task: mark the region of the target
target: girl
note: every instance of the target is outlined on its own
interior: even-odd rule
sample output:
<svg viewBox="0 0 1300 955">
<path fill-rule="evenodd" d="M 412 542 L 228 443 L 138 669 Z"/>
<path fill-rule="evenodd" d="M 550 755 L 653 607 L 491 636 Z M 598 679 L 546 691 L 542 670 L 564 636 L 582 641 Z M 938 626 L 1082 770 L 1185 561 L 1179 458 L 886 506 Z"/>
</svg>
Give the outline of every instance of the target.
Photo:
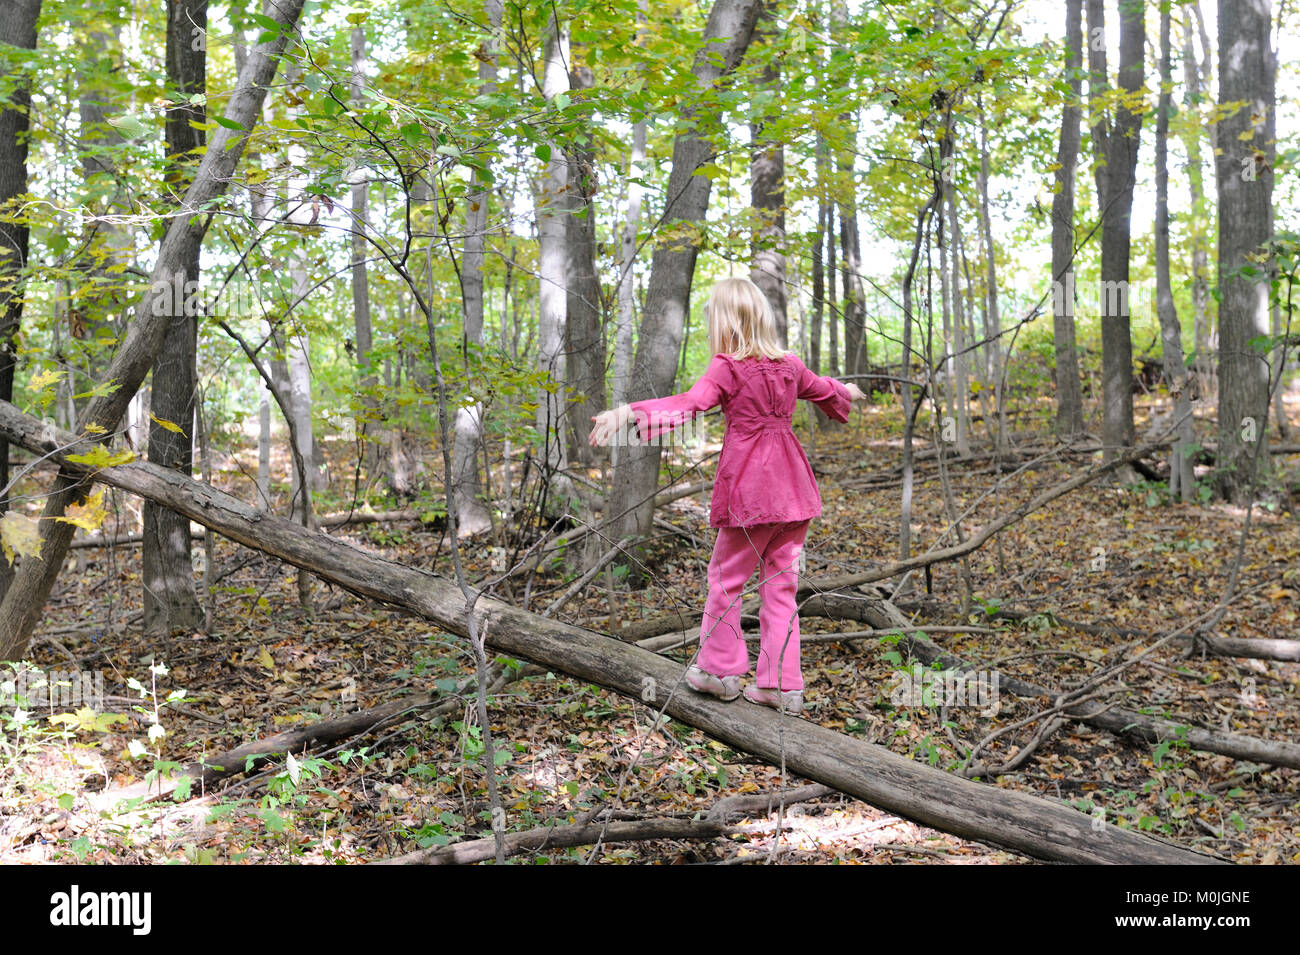
<svg viewBox="0 0 1300 955">
<path fill-rule="evenodd" d="M 859 387 L 816 375 L 779 345 L 773 313 L 764 293 L 748 278 L 728 278 L 715 284 L 706 309 L 712 364 L 690 391 L 665 398 L 635 402 L 594 416 L 591 445 L 604 444 L 634 419 L 640 441 L 649 442 L 700 413 L 721 404 L 727 425 L 713 489 L 710 523 L 718 533 L 708 572 L 709 591 L 702 618 L 700 651 L 685 677 L 692 689 L 730 701 L 740 695 L 740 676 L 749 673 L 749 658 L 740 623 L 742 593 L 756 566 L 760 569 L 760 648 L 755 685 L 744 689 L 748 700 L 797 714 L 802 708 L 799 627 L 796 604 L 797 562 L 811 519 L 821 514 L 821 499 L 809 462 L 791 426 L 796 399 L 809 399 L 836 421 L 847 422 L 851 403 L 864 397 Z"/>
</svg>

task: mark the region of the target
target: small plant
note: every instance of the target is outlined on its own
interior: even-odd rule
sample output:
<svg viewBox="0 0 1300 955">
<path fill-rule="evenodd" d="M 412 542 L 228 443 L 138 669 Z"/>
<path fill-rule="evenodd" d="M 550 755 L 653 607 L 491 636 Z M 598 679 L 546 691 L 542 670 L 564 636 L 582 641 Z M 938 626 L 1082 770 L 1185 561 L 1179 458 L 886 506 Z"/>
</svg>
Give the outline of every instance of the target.
<svg viewBox="0 0 1300 955">
<path fill-rule="evenodd" d="M 150 755 L 149 745 L 153 746 L 153 765 L 145 777 L 146 783 L 150 785 L 157 781 L 161 793 L 161 780 L 180 766 L 178 762 L 162 760 L 161 740 L 167 735 L 161 717 L 163 708 L 184 698 L 187 692 L 183 689 L 172 689 L 160 703 L 158 695 L 158 677 L 167 675 L 169 671 L 164 663 L 157 662 L 150 665 L 150 685 L 147 689 L 140 681 L 133 677 L 128 679 L 127 686 L 138 693 L 141 700 L 148 698 L 150 705 L 133 705 L 133 709 L 148 718 L 147 742 L 135 738 L 129 742 L 127 752 L 131 759 L 137 759 Z M 190 781 L 186 777 L 178 782 L 174 798 L 180 802 L 188 798 L 190 793 Z"/>
</svg>

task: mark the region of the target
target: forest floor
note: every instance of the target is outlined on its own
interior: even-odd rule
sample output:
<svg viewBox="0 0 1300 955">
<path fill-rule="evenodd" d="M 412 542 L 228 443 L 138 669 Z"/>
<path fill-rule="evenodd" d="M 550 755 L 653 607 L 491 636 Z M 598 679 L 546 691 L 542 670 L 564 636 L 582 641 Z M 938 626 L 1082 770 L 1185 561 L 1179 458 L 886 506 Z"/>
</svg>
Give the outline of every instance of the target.
<svg viewBox="0 0 1300 955">
<path fill-rule="evenodd" d="M 475 668 L 465 643 L 410 615 L 369 604 L 316 582 L 314 615 L 300 610 L 294 569 L 219 540 L 216 612 L 209 630 L 150 640 L 140 633 L 140 548 L 76 549 L 57 585 L 30 657 L 42 670 L 103 670 L 107 710 L 53 725 L 39 707 L 22 721 L 0 709 L 0 864 L 51 862 L 331 863 L 372 861 L 491 832 L 480 731 L 470 691 L 449 715 L 407 715 L 322 753 L 307 753 L 189 797 L 104 810 L 95 795 L 142 779 L 156 760 L 184 762 L 293 727 L 435 689 L 453 700 Z M 1059 689 L 1209 613 L 1223 597 L 1243 525 L 1244 510 L 1216 503 L 1170 504 L 1159 485 L 1093 485 L 1048 504 L 968 558 L 969 605 L 960 563 L 938 564 L 895 601 L 938 644 L 977 666 Z M 781 772 L 674 721 L 654 727 L 655 708 L 548 672 L 514 680 L 489 701 L 508 831 L 570 821 L 610 807 L 623 818 L 697 818 L 725 797 L 781 790 Z M 1071 721 L 1040 743 L 1021 766 L 986 783 L 1062 800 L 1109 823 L 1130 826 L 1242 863 L 1300 862 L 1298 772 L 1191 750 L 1178 741 L 1139 745 Z M 739 818 L 733 835 L 525 853 L 514 862 L 693 863 L 787 862 L 1000 864 L 1033 862 L 1015 853 L 938 833 L 837 794 L 789 807 Z M 955 771 L 975 743 L 1043 707 L 1003 692 L 994 706 L 895 705 L 892 690 L 910 664 L 889 639 L 804 643 L 806 718 L 917 760 Z M 849 427 L 803 438 L 818 472 L 825 508 L 806 545 L 807 576 L 854 572 L 889 561 L 898 551 L 897 408 L 868 407 Z M 1112 701 L 1182 722 L 1280 742 L 1300 738 L 1300 664 L 1194 655 L 1172 642 L 1126 671 Z M 649 542 L 652 587 L 611 597 L 603 575 L 557 617 L 593 629 L 701 604 L 711 541 L 704 499 L 681 499 L 659 513 L 679 530 Z M 1238 583 L 1217 631 L 1222 636 L 1296 638 L 1300 529 L 1286 493 L 1273 492 L 1255 510 Z M 437 524 L 409 523 L 337 528 L 366 549 L 450 576 L 449 548 Z M 1054 459 L 1005 481 L 963 525 L 965 534 L 1092 462 L 1078 456 Z M 914 553 L 929 548 L 949 523 L 935 463 L 920 464 L 912 520 Z M 953 493 L 961 509 L 994 487 L 993 461 L 950 462 Z M 530 608 L 541 611 L 574 579 L 561 562 L 540 566 L 526 593 Z M 1032 723 L 990 741 L 979 759 L 996 766 L 1030 743 Z M 491 575 L 492 542 L 470 541 L 461 546 L 471 580 Z M 219 482 L 249 500 L 248 464 L 231 458 Z M 804 635 L 863 630 L 865 624 L 804 616 Z M 1278 488 L 1294 486 L 1294 457 L 1275 456 Z M 1015 434 L 1015 445 L 1044 445 L 1046 435 L 1026 429 Z M 995 608 L 1028 613 L 1017 623 L 988 617 Z M 164 736 L 148 738 L 156 703 Z"/>
</svg>

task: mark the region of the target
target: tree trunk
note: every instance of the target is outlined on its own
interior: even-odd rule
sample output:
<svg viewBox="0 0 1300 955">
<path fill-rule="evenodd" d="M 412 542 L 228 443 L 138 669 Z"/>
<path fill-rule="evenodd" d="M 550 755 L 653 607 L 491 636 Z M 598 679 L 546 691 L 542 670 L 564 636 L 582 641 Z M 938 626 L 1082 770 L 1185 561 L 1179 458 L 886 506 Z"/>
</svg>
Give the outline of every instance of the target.
<svg viewBox="0 0 1300 955">
<path fill-rule="evenodd" d="M 1275 107 L 1276 60 L 1270 45 L 1271 0 L 1220 0 L 1218 9 L 1219 105 L 1224 112 L 1240 100 L 1246 103 L 1219 121 L 1216 136 L 1221 148 L 1216 158 L 1219 220 L 1219 430 L 1217 479 L 1224 498 L 1243 504 L 1252 496 L 1257 472 L 1268 469 L 1268 349 L 1259 345 L 1269 334 L 1269 266 L 1252 259 L 1270 236 L 1275 146 L 1268 126 Z"/>
<path fill-rule="evenodd" d="M 565 222 L 567 317 L 566 323 L 567 379 L 577 396 L 568 413 L 569 426 L 567 433 L 573 458 L 589 466 L 595 463 L 593 450 L 588 441 L 593 417 L 605 409 L 605 365 L 604 310 L 600 283 L 596 270 L 596 208 L 593 202 L 596 188 L 596 158 L 589 136 L 572 147 L 568 154 L 567 188 L 566 192 L 568 212 Z M 592 70 L 584 66 L 570 69 L 570 89 L 578 91 L 590 89 L 594 81 Z"/>
<path fill-rule="evenodd" d="M 116 314 L 124 294 L 122 269 L 130 264 L 131 242 L 114 214 L 130 212 L 130 200 L 126 197 L 119 172 L 113 165 L 114 150 L 125 142 L 122 134 L 108 120 L 119 116 L 123 107 L 112 77 L 121 60 L 120 24 L 113 24 L 109 31 L 94 29 L 87 34 L 84 62 L 77 67 L 79 127 L 78 136 L 85 184 L 100 192 L 83 206 L 85 231 L 75 242 L 81 253 L 72 264 L 78 275 L 70 287 L 68 318 L 70 336 L 65 353 L 68 357 L 70 393 L 69 404 L 79 412 L 88 401 L 83 395 L 103 380 L 110 344 L 118 338 L 122 326 Z"/>
<path fill-rule="evenodd" d="M 1208 397 L 1216 386 L 1209 312 L 1209 257 L 1205 223 L 1211 214 L 1205 198 L 1201 144 L 1202 128 L 1207 129 L 1213 149 L 1215 127 L 1204 123 L 1204 113 L 1201 103 L 1203 86 L 1208 86 L 1211 54 L 1204 28 L 1201 24 L 1204 57 L 1198 66 L 1193 37 L 1192 17 L 1187 16 L 1184 23 L 1183 61 L 1185 88 L 1184 106 L 1197 120 L 1185 135 L 1183 142 L 1187 157 L 1187 175 L 1191 204 L 1188 220 L 1192 250 L 1192 291 L 1195 356 L 1193 366 L 1196 372 L 1200 394 Z M 1198 0 L 1192 1 L 1196 22 L 1202 22 Z"/>
<path fill-rule="evenodd" d="M 765 123 L 780 115 L 776 111 L 751 126 L 751 204 L 759 224 L 752 242 L 752 279 L 764 293 L 772 308 L 781 345 L 788 347 L 788 329 L 785 243 L 785 171 L 784 148 L 779 138 L 764 133 Z M 759 91 L 770 96 L 774 107 L 780 100 L 780 71 L 774 56 L 764 67 L 759 82 Z M 765 45 L 774 34 L 775 4 L 770 0 L 764 5 L 755 29 L 756 38 Z"/>
<path fill-rule="evenodd" d="M 1052 236 L 1053 324 L 1057 404 L 1056 429 L 1059 436 L 1068 437 L 1084 431 L 1081 387 L 1075 339 L 1075 273 L 1074 266 L 1076 165 L 1081 142 L 1080 117 L 1082 50 L 1082 0 L 1067 0 L 1066 19 L 1066 75 L 1069 91 L 1062 112 L 1062 124 L 1058 151 L 1056 177 L 1057 190 L 1052 204 Z"/>
<path fill-rule="evenodd" d="M 824 138 L 818 133 L 815 148 L 816 186 L 818 201 L 818 216 L 814 244 L 811 251 L 811 322 L 808 367 L 816 374 L 821 375 L 822 355 L 822 328 L 825 309 L 824 240 L 828 205 L 826 195 L 826 159 Z M 826 416 L 822 412 L 818 420 Z"/>
<path fill-rule="evenodd" d="M 860 233 L 857 212 L 855 166 L 858 119 L 855 111 L 839 115 L 838 123 L 843 129 L 843 144 L 836 152 L 838 179 L 838 203 L 840 218 L 840 240 L 844 336 L 843 347 L 843 367 L 845 375 L 860 375 L 866 371 L 863 354 L 865 341 L 865 298 L 861 276 Z M 830 14 L 832 33 L 847 34 L 848 11 L 846 0 L 832 0 Z"/>
<path fill-rule="evenodd" d="M 23 310 L 23 273 L 28 263 L 29 227 L 23 222 L 6 221 L 0 216 L 0 401 L 12 402 L 17 358 L 17 338 Z M 31 103 L 31 86 L 29 77 L 12 77 L 16 71 L 6 63 L 0 76 L 6 85 L 14 82 L 6 106 L 0 113 L 0 210 L 7 214 L 11 203 L 27 192 L 28 113 Z M 41 9 L 41 0 L 18 0 L 0 6 L 0 44 L 26 50 L 35 50 L 37 41 L 36 23 Z M 8 489 L 10 475 L 8 442 L 0 437 L 0 516 L 8 509 Z M 0 559 L 0 601 L 4 597 L 13 572 L 8 561 Z"/>
<path fill-rule="evenodd" d="M 159 356 L 153 365 L 148 461 L 189 476 L 192 472 L 197 379 L 197 314 L 188 306 L 187 290 L 199 288 L 200 250 L 197 245 L 173 280 L 176 291 L 171 303 L 181 305 L 172 312 Z M 168 185 L 178 199 L 185 193 L 193 167 L 193 151 L 203 146 L 205 136 L 197 124 L 205 123 L 205 107 L 189 103 L 190 96 L 206 92 L 206 56 L 204 43 L 196 43 L 194 30 L 207 30 L 207 0 L 167 0 L 166 64 L 169 101 L 165 129 L 165 153 L 169 162 Z M 195 588 L 189 520 L 148 501 L 144 502 L 142 568 L 144 633 L 155 636 L 191 630 L 202 626 L 203 616 Z"/>
<path fill-rule="evenodd" d="M 673 390 L 698 247 L 694 241 L 660 241 L 653 253 L 649 284 L 629 392 L 631 400 L 668 396 Z M 712 180 L 695 172 L 714 159 L 717 151 L 708 136 L 719 124 L 719 114 L 687 109 L 688 128 L 674 140 L 672 166 L 666 191 L 667 201 L 661 222 L 670 230 L 677 222 L 702 223 L 707 210 Z M 710 88 L 736 67 L 748 46 L 761 4 L 760 0 L 715 0 L 704 33 L 704 43 L 693 64 L 693 73 L 701 87 Z M 612 499 L 631 509 L 614 530 L 613 539 L 642 536 L 650 531 L 653 514 L 653 496 L 657 487 L 661 446 L 624 448 L 613 479 Z"/>
<path fill-rule="evenodd" d="M 989 210 L 989 191 L 990 161 L 988 143 L 988 128 L 981 97 L 976 93 L 980 120 L 980 171 L 978 183 L 981 231 L 985 252 L 986 281 L 985 336 L 988 341 L 986 352 L 988 381 L 992 384 L 997 418 L 994 443 L 997 451 L 1001 454 L 1006 448 L 1005 397 L 998 288 L 996 274 L 995 247 Z M 903 376 L 908 378 L 908 370 L 905 366 Z"/>
<path fill-rule="evenodd" d="M 549 513 L 560 513 L 567 505 L 564 472 L 567 468 L 566 376 L 565 333 L 567 308 L 566 239 L 568 164 L 561 143 L 552 143 L 544 175 L 537 191 L 536 217 L 539 247 L 538 285 L 538 367 L 547 378 L 538 395 L 536 422 L 538 435 L 542 443 L 540 459 L 549 483 L 546 508 Z M 553 12 L 546 33 L 542 95 L 549 102 L 569 90 L 569 27 Z"/>
<path fill-rule="evenodd" d="M 1171 62 L 1170 45 L 1171 15 L 1166 4 L 1160 11 L 1160 88 L 1155 145 L 1156 206 L 1155 211 L 1155 242 L 1157 289 L 1157 309 L 1162 335 L 1162 370 L 1173 404 L 1173 414 L 1184 420 L 1171 452 L 1169 486 L 1171 495 L 1177 494 L 1185 503 L 1193 500 L 1193 482 L 1192 455 L 1193 427 L 1180 324 L 1171 286 L 1169 247 L 1168 170 L 1168 131 L 1171 106 Z"/>
<path fill-rule="evenodd" d="M 1143 104 L 1139 101 L 1116 105 L 1113 123 L 1099 103 L 1108 86 L 1104 32 L 1104 0 L 1088 0 L 1089 56 L 1089 98 L 1096 117 L 1093 129 L 1098 205 L 1102 215 L 1100 298 L 1103 356 L 1103 443 L 1110 458 L 1134 442 L 1132 360 L 1129 301 L 1130 220 Z M 1120 0 L 1120 46 L 1118 86 L 1129 97 L 1137 97 L 1143 81 L 1144 51 L 1144 0 Z"/>
<path fill-rule="evenodd" d="M 949 222 L 949 241 L 951 268 L 951 289 L 953 313 L 956 392 L 955 442 L 957 452 L 963 459 L 970 456 L 969 370 L 972 352 L 968 350 L 968 334 L 963 286 L 962 251 L 959 211 L 956 192 L 952 178 L 944 174 L 942 183 Z M 952 147 L 955 153 L 955 141 Z"/>
<path fill-rule="evenodd" d="M 302 12 L 303 0 L 282 0 L 272 16 L 285 28 L 251 53 L 224 113 L 239 130 L 220 127 L 215 130 L 178 215 L 169 218 L 151 278 L 152 283 L 135 309 L 135 316 L 104 377 L 119 384 L 113 394 L 92 398 L 80 422 L 83 432 L 88 425 L 110 434 L 115 431 L 126 407 L 158 355 L 171 318 L 159 298 L 171 294 L 170 277 L 182 270 L 200 245 L 211 217 L 198 214 L 223 195 L 232 177 L 249 134 L 255 125 L 268 84 L 274 76 L 280 55 Z M 47 498 L 41 521 L 41 558 L 22 560 L 11 586 L 0 605 L 0 659 L 16 659 L 23 654 L 65 556 L 75 526 L 58 520 L 68 507 L 82 499 L 89 486 L 81 475 L 62 467 Z"/>
<path fill-rule="evenodd" d="M 1218 860 L 1115 826 L 1095 827 L 1091 816 L 1052 800 L 969 781 L 865 742 L 765 707 L 726 703 L 701 694 L 671 690 L 681 679 L 682 665 L 651 652 L 604 635 L 556 622 L 483 596 L 473 602 L 474 627 L 492 650 L 536 663 L 661 708 L 670 716 L 735 748 L 920 823 L 958 836 L 994 842 L 1037 857 L 1084 863 L 1212 863 Z M 351 592 L 412 611 L 452 633 L 469 636 L 465 596 L 455 583 L 360 551 L 347 542 L 304 530 L 288 521 L 260 513 L 220 491 L 147 464 L 130 464 L 100 471 L 97 479 L 156 500 L 189 516 L 233 540 L 309 570 Z M 0 432 L 36 452 L 67 456 L 41 440 L 41 423 L 0 403 Z M 72 436 L 55 435 L 56 442 Z"/>
<path fill-rule="evenodd" d="M 629 158 L 629 179 L 627 185 L 627 205 L 621 241 L 620 260 L 620 277 L 618 289 L 618 309 L 612 389 L 612 405 L 617 408 L 627 401 L 633 355 L 633 332 L 636 318 L 635 283 L 634 272 L 637 254 L 637 237 L 639 229 L 642 200 L 642 186 L 636 181 L 643 173 L 642 165 L 645 161 L 647 140 L 647 123 L 643 119 L 633 125 L 631 152 Z"/>
<path fill-rule="evenodd" d="M 466 538 L 491 529 L 491 516 L 481 499 L 481 485 L 478 466 L 478 452 L 483 443 L 482 405 L 457 408 L 454 421 L 453 474 L 453 494 L 456 505 L 458 535 Z M 490 191 L 489 184 L 475 177 L 475 188 L 466 202 L 466 236 L 461 271 L 464 339 L 468 347 L 479 348 L 484 344 L 485 301 L 484 296 L 484 268 Z M 496 91 L 497 36 L 502 24 L 503 0 L 483 0 L 488 29 L 480 48 L 478 59 L 479 95 L 490 95 Z M 480 156 L 480 162 L 490 162 L 487 156 Z"/>
<path fill-rule="evenodd" d="M 373 332 L 367 262 L 369 247 L 366 237 L 369 228 L 368 213 L 369 183 L 367 170 L 360 168 L 356 171 L 351 187 L 351 283 L 354 314 L 355 353 L 358 381 L 358 397 L 361 410 L 355 421 L 358 449 L 368 487 L 377 480 L 381 460 L 380 449 L 383 445 L 380 409 L 377 393 L 378 382 L 372 366 Z M 351 69 L 350 100 L 355 110 L 364 109 L 366 38 L 364 25 L 354 25 L 351 31 Z"/>
</svg>

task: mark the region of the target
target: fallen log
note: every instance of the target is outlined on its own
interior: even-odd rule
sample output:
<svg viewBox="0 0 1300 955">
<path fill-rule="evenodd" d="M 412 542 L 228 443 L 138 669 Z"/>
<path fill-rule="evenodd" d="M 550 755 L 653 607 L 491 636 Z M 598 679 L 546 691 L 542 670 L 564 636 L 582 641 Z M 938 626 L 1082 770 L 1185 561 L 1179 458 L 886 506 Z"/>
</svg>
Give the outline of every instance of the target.
<svg viewBox="0 0 1300 955">
<path fill-rule="evenodd" d="M 1221 860 L 1112 824 L 1096 830 L 1092 817 L 1055 800 L 971 782 L 880 747 L 743 700 L 726 703 L 682 688 L 683 666 L 658 655 L 607 636 L 553 621 L 480 595 L 469 612 L 460 588 L 451 581 L 360 550 L 344 540 L 307 530 L 284 519 L 263 513 L 212 487 L 147 463 L 131 463 L 94 472 L 94 479 L 151 499 L 240 543 L 289 562 L 358 595 L 410 610 L 452 633 L 468 638 L 470 612 L 478 632 L 493 651 L 525 659 L 661 708 L 668 715 L 728 745 L 918 823 L 965 838 L 999 845 L 1040 858 L 1075 863 L 1213 864 Z M 0 401 L 0 433 L 15 444 L 65 460 L 69 452 L 85 451 L 86 441 L 67 434 L 42 434 L 42 423 Z"/>
<path fill-rule="evenodd" d="M 509 857 L 527 851 L 539 851 L 605 843 L 616 843 L 665 839 L 714 839 L 737 831 L 710 817 L 698 820 L 680 819 L 652 819 L 618 822 L 541 827 L 504 835 L 505 855 Z M 488 837 L 454 844 L 426 849 L 374 863 L 380 865 L 453 865 L 478 863 L 494 858 L 496 850 L 496 837 Z"/>
<path fill-rule="evenodd" d="M 1078 704 L 1065 712 L 1069 718 L 1114 734 L 1156 744 L 1168 740 L 1182 741 L 1192 748 L 1241 760 L 1300 769 L 1300 745 L 1288 742 L 1267 740 L 1203 728 L 1092 701 Z M 999 686 L 1020 697 L 1056 699 L 1060 693 L 1045 687 L 973 665 L 947 652 L 917 634 L 904 632 L 900 635 L 898 647 L 907 649 L 923 662 L 963 672 L 978 671 L 990 678 L 996 673 L 999 679 Z M 821 615 L 842 619 L 868 620 L 878 629 L 882 629 L 868 615 L 870 605 L 843 595 L 826 594 L 819 597 Z"/>
<path fill-rule="evenodd" d="M 1227 657 L 1261 659 L 1289 662 L 1300 662 L 1300 640 L 1269 638 L 1251 638 L 1231 637 L 1209 634 L 1196 637 L 1189 635 L 1181 635 L 1175 638 L 1175 642 L 1184 645 L 1198 642 L 1216 654 Z M 1122 636 L 1152 637 L 1149 633 L 1128 628 L 1109 627 L 1060 617 L 1053 614 L 1052 619 L 1062 626 L 1096 635 L 1115 634 Z M 1041 612 L 1019 611 L 1002 607 L 987 616 L 991 619 L 1004 619 L 1018 622 L 1041 614 Z"/>
</svg>

